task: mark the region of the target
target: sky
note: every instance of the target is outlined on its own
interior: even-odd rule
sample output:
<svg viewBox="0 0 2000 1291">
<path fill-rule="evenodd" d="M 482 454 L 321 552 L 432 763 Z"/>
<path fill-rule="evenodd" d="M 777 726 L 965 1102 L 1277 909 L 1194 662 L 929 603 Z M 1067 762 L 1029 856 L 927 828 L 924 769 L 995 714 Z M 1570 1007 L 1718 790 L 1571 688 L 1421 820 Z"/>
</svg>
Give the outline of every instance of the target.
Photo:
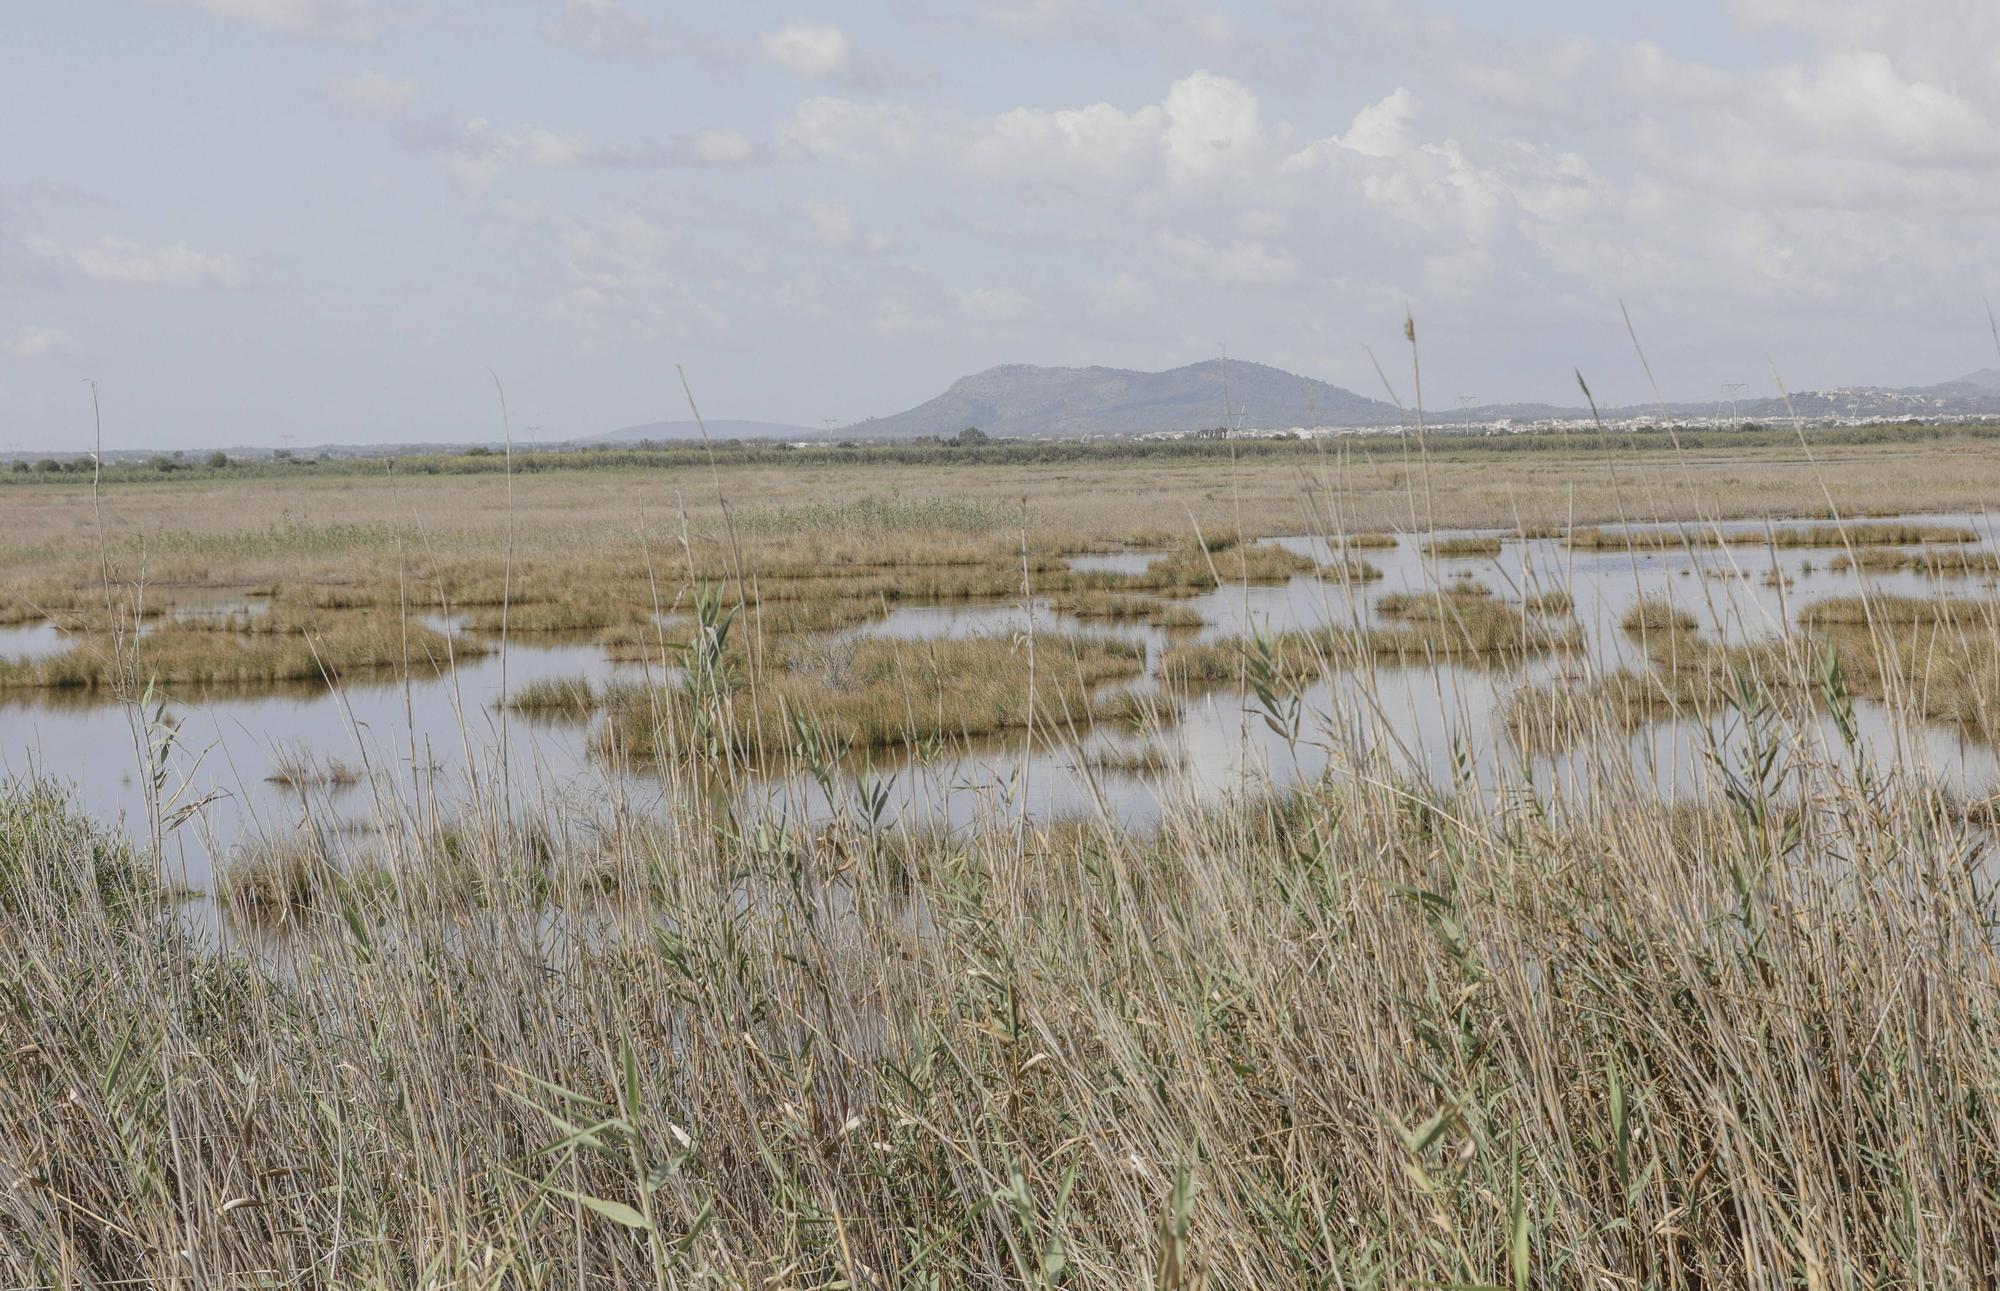
<svg viewBox="0 0 2000 1291">
<path fill-rule="evenodd" d="M 631 0 L 11 0 L 0 17 L 0 452 L 87 448 L 92 380 L 102 396 L 107 448 L 498 440 L 500 383 L 516 437 L 555 441 L 688 414 L 679 368 L 705 415 L 819 425 L 897 412 L 992 364 L 1109 365 L 1157 370 L 1228 353 L 1386 397 L 1371 352 L 1408 398 L 1404 311 L 1416 318 L 1427 402 L 1575 401 L 1578 369 L 1605 403 L 1650 399 L 1621 303 L 1669 400 L 1844 384 L 1925 385 L 1999 362 L 1986 310 L 2000 200 L 2000 6 L 1989 0 L 1511 0 L 1148 0 L 886 0 L 710 5 Z"/>
</svg>

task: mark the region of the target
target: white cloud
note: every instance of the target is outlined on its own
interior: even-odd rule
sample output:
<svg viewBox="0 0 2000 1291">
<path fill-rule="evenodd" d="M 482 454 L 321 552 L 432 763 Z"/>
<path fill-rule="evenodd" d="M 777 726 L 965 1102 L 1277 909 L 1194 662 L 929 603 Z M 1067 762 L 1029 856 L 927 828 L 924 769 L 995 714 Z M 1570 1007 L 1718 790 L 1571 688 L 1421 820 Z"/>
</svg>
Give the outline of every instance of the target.
<svg viewBox="0 0 2000 1291">
<path fill-rule="evenodd" d="M 1208 44 L 1220 45 L 1230 43 L 1235 37 L 1235 25 L 1227 14 L 1218 10 L 1209 10 L 1193 16 L 1190 22 L 1191 29 L 1196 38 Z"/>
<path fill-rule="evenodd" d="M 1163 233 L 1158 237 L 1161 248 L 1191 271 L 1224 285 L 1271 288 L 1290 286 L 1299 278 L 1297 263 L 1287 254 L 1269 249 L 1260 241 L 1246 241 L 1219 248 L 1200 235 Z"/>
<path fill-rule="evenodd" d="M 1164 139 L 1168 176 L 1180 182 L 1194 182 L 1243 170 L 1254 161 L 1264 142 L 1259 100 L 1248 88 L 1226 77 L 1205 71 L 1198 71 L 1172 85 L 1163 105 L 1167 122 Z"/>
<path fill-rule="evenodd" d="M 1021 107 L 987 117 L 970 118 L 887 102 L 866 103 L 827 95 L 804 100 L 779 133 L 790 150 L 820 159 L 866 164 L 899 158 L 963 169 L 997 178 L 1134 178 L 1151 172 L 1181 187 L 1248 172 L 1264 157 L 1265 136 L 1258 99 L 1248 88 L 1223 76 L 1200 70 L 1173 83 L 1162 102 L 1128 112 L 1107 103 L 1056 109 Z"/>
<path fill-rule="evenodd" d="M 672 31 L 661 27 L 645 16 L 632 12 L 622 0 L 562 0 L 560 12 L 552 23 L 553 35 L 598 56 L 622 59 L 652 58 L 678 52 L 679 43 Z"/>
<path fill-rule="evenodd" d="M 1677 60 L 1654 42 L 1641 40 L 1629 47 L 1623 54 L 1622 88 L 1634 95 L 1689 100 L 1713 100 L 1726 95 L 1734 89 L 1734 78 L 1719 69 L 1699 63 Z"/>
<path fill-rule="evenodd" d="M 1016 34 L 1043 34 L 1058 31 L 1075 25 L 1085 5 L 1077 0 L 980 0 L 976 11 L 981 22 L 994 28 Z"/>
<path fill-rule="evenodd" d="M 1159 153 L 1161 133 L 1166 123 L 1164 108 L 1150 107 L 1128 114 L 1108 104 L 1100 103 L 1080 108 L 1052 110 L 1021 108 L 997 115 L 975 129 L 966 155 L 975 168 L 1000 176 L 1026 176 L 1058 170 L 1108 176 L 1129 173 Z"/>
<path fill-rule="evenodd" d="M 1279 237 L 1289 229 L 1290 221 L 1283 215 L 1272 210 L 1248 209 L 1238 215 L 1235 222 L 1238 229 L 1250 237 L 1267 239 Z"/>
<path fill-rule="evenodd" d="M 397 18 L 396 10 L 375 0 L 152 0 L 153 4 L 196 10 L 218 19 L 234 21 L 285 34 L 332 39 L 371 39 Z"/>
<path fill-rule="evenodd" d="M 893 243 L 886 235 L 862 228 L 855 220 L 849 208 L 843 204 L 809 200 L 802 203 L 801 209 L 819 242 L 830 249 L 871 255 L 880 254 L 892 249 Z"/>
<path fill-rule="evenodd" d="M 36 358 L 68 347 L 71 338 L 57 329 L 22 324 L 0 338 L 0 352 L 17 359 Z"/>
<path fill-rule="evenodd" d="M 501 203 L 492 235 L 520 242 L 523 254 L 510 258 L 521 278 L 520 291 L 540 303 L 549 316 L 574 328 L 576 335 L 592 346 L 608 338 L 656 340 L 719 331 L 721 322 L 706 293 L 694 290 L 705 259 L 694 252 L 685 227 L 671 217 L 632 207 L 617 207 L 593 216 L 546 211 L 516 203 Z"/>
<path fill-rule="evenodd" d="M 1810 69 L 1785 68 L 1771 79 L 1769 90 L 1798 129 L 1847 146 L 1931 161 L 1987 162 L 2000 155 L 2000 134 L 1991 118 L 1951 87 L 1906 78 L 1885 54 L 1861 51 L 1836 53 Z"/>
<path fill-rule="evenodd" d="M 756 146 L 747 135 L 738 130 L 725 128 L 700 131 L 692 136 L 688 144 L 692 157 L 702 164 L 717 166 L 739 164 L 752 160 L 756 154 Z"/>
<path fill-rule="evenodd" d="M 1339 141 L 1344 147 L 1367 156 L 1390 157 L 1409 151 L 1413 141 L 1411 123 L 1420 108 L 1418 100 L 1405 88 L 1400 87 L 1390 95 L 1359 110 Z"/>
<path fill-rule="evenodd" d="M 577 165 L 596 155 L 590 140 L 581 134 L 568 134 L 537 127 L 529 127 L 513 137 L 510 142 L 524 161 L 531 165 L 552 168 L 565 168 Z"/>
<path fill-rule="evenodd" d="M 597 153 L 588 137 L 578 134 L 568 134 L 529 125 L 513 131 L 497 131 L 485 118 L 473 118 L 457 129 L 446 149 L 453 169 L 465 179 L 484 182 L 505 165 L 518 164 L 549 168 L 569 168 L 597 158 Z"/>
<path fill-rule="evenodd" d="M 364 70 L 350 76 L 336 79 L 333 86 L 337 94 L 352 105 L 385 115 L 394 115 L 406 109 L 416 97 L 417 87 L 413 81 L 397 79 L 371 70 Z"/>
<path fill-rule="evenodd" d="M 789 69 L 803 77 L 820 79 L 845 75 L 850 68 L 851 51 L 847 36 L 840 28 L 830 25 L 815 25 L 793 22 L 775 32 L 764 34 L 760 39 L 761 49 L 768 60 Z"/>
<path fill-rule="evenodd" d="M 46 256 L 66 262 L 93 281 L 132 286 L 182 288 L 212 287 L 227 288 L 243 285 L 245 276 L 231 256 L 197 251 L 184 244 L 148 245 L 130 239 L 106 236 L 91 245 L 63 250 L 43 240 L 36 247 Z"/>
<path fill-rule="evenodd" d="M 864 163 L 919 153 L 938 136 L 930 117 L 914 108 L 888 103 L 866 104 L 836 97 L 821 96 L 802 101 L 779 133 L 782 142 L 792 149 L 815 158 Z"/>
<path fill-rule="evenodd" d="M 511 166 L 524 166 L 555 170 L 587 167 L 610 168 L 728 167 L 752 163 L 764 155 L 754 141 L 736 129 L 713 129 L 618 145 L 600 144 L 586 134 L 531 125 L 502 130 L 486 119 L 477 117 L 462 121 L 404 118 L 397 135 L 409 149 L 441 156 L 453 173 L 466 182 L 483 185 Z"/>
<path fill-rule="evenodd" d="M 1025 294 L 1011 287 L 982 287 L 953 291 L 953 308 L 959 315 L 971 321 L 984 324 L 1001 324 L 1015 322 L 1024 318 L 1033 310 L 1033 303 Z"/>
</svg>

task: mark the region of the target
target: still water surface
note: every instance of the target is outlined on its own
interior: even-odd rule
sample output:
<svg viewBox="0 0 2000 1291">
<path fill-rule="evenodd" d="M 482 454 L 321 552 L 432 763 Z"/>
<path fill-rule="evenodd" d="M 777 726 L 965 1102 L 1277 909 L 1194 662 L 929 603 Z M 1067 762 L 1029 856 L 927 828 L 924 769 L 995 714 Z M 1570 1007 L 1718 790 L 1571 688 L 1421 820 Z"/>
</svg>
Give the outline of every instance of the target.
<svg viewBox="0 0 2000 1291">
<path fill-rule="evenodd" d="M 960 824 L 992 812 L 1103 813 L 1143 826 L 1171 803 L 1212 800 L 1249 781 L 1279 783 L 1345 769 L 1373 754 L 1395 775 L 1554 795 L 1606 769 L 1667 795 L 1704 784 L 1713 748 L 1727 752 L 1736 734 L 1672 721 L 1645 727 L 1611 747 L 1589 744 L 1552 757 L 1518 751 L 1498 717 L 1517 686 L 1636 661 L 1639 649 L 1618 623 L 1639 599 L 1668 597 L 1723 641 L 1749 641 L 1782 634 L 1807 602 L 1854 593 L 1990 596 L 1988 578 L 1832 570 L 1838 549 L 1699 545 L 1662 551 L 1575 551 L 1556 540 L 1506 541 L 1498 557 L 1430 558 L 1417 538 L 1392 548 L 1357 552 L 1385 576 L 1359 585 L 1305 577 L 1272 587 L 1224 587 L 1187 601 L 1207 622 L 1195 631 L 1068 620 L 1043 602 L 900 607 L 852 632 L 909 639 L 1054 630 L 1097 632 L 1146 642 L 1151 666 L 1170 643 L 1297 628 L 1376 624 L 1379 598 L 1474 578 L 1507 602 L 1558 589 L 1570 592 L 1589 658 L 1510 667 L 1393 667 L 1335 677 L 1306 691 L 1299 740 L 1280 737 L 1242 694 L 1224 689 L 1191 699 L 1178 719 L 1145 736 L 1101 730 L 1072 745 L 1028 748 L 1024 738 L 988 741 L 923 764 L 881 755 L 862 775 L 883 791 L 887 815 L 908 824 Z M 589 726 L 500 712 L 503 661 L 491 654 L 466 660 L 445 676 L 342 688 L 208 696 L 170 707 L 178 731 L 167 789 L 179 803 L 201 803 L 167 845 L 186 882 L 207 889 L 217 863 L 243 841 L 296 829 L 304 819 L 360 835 L 419 801 L 458 802 L 490 796 L 503 771 L 516 811 L 544 816 L 598 811 L 613 796 L 642 811 L 663 793 L 656 778 L 611 772 L 588 754 Z M 0 694 L 0 775 L 43 776 L 72 786 L 87 811 L 144 832 L 147 798 L 131 713 L 115 705 L 17 691 Z M 1901 729 L 1878 706 L 1862 703 L 1858 712 L 1869 756 L 1983 796 L 2000 784 L 1994 749 L 1944 726 Z M 541 679 L 583 677 L 600 684 L 649 680 L 644 666 L 610 663 L 595 646 L 538 644 L 526 636 L 510 643 L 504 667 L 510 691 Z M 748 793 L 754 806 L 808 817 L 850 807 L 852 781 L 825 788 L 803 776 L 762 779 Z M 66 641 L 52 626 L 0 627 L 0 658 L 59 653 Z M 263 606 L 226 590 L 176 602 L 173 614 L 258 614 Z M 1077 568 L 1139 572 L 1153 557 L 1146 552 L 1077 557 Z M 1166 766 L 1142 773 L 1102 768 L 1106 755 L 1146 747 Z M 1985 516 L 1921 517 L 1978 530 L 1981 550 L 1996 550 L 1993 525 Z M 1323 560 L 1338 553 L 1322 538 L 1271 540 Z M 292 783 L 281 773 L 296 765 L 338 774 Z M 1829 751 L 1839 744 L 1829 724 L 1819 735 Z"/>
</svg>

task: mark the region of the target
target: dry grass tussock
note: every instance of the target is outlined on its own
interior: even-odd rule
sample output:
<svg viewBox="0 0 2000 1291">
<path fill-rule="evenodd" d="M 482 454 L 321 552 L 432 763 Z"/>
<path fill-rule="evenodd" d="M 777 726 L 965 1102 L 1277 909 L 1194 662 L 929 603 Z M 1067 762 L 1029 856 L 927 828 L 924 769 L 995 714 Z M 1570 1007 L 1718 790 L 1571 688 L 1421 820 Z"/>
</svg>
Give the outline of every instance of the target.
<svg viewBox="0 0 2000 1291">
<path fill-rule="evenodd" d="M 1662 633 L 1687 633 L 1696 631 L 1700 624 L 1693 614 L 1664 598 L 1646 598 L 1637 602 L 1621 617 L 1620 626 L 1626 633 L 1639 636 Z"/>
<path fill-rule="evenodd" d="M 1570 546 L 1585 550 L 1676 549 L 1693 544 L 1714 544 L 1792 548 L 1897 547 L 1978 543 L 1979 533 L 1967 526 L 1909 522 L 1847 521 L 1804 526 L 1787 524 L 1770 528 L 1734 528 L 1721 532 L 1695 524 L 1672 528 L 1588 528 L 1572 531 L 1567 540 Z"/>
<path fill-rule="evenodd" d="M 835 758 L 850 750 L 907 749 L 1021 729 L 1032 723 L 1051 733 L 1104 721 L 1130 721 L 1143 713 L 1147 702 L 1108 683 L 1136 679 L 1146 667 L 1144 643 L 1088 634 L 1041 632 L 1034 637 L 986 636 L 911 641 L 888 638 L 801 638 L 745 667 L 722 641 L 707 656 L 696 646 L 682 680 L 616 706 L 592 742 L 610 760 L 649 763 L 705 758 L 726 750 L 729 756 L 760 760 L 795 751 L 805 742 Z"/>
<path fill-rule="evenodd" d="M 345 675 L 415 667 L 437 671 L 452 659 L 484 654 L 489 647 L 475 638 L 448 642 L 442 634 L 421 623 L 362 613 L 327 613 L 296 618 L 275 613 L 244 619 L 241 625 L 207 620 L 165 620 L 139 634 L 128 625 L 117 630 L 74 632 L 62 653 L 21 659 L 0 659 L 0 689 L 111 691 L 153 682 L 182 691 L 337 680 Z"/>
<path fill-rule="evenodd" d="M 1583 638 L 1574 624 L 1550 622 L 1547 616 L 1527 614 L 1475 584 L 1425 593 L 1392 593 L 1379 598 L 1375 606 L 1387 622 L 1380 626 L 1285 632 L 1269 638 L 1253 637 L 1195 642 L 1169 648 L 1162 657 L 1161 672 L 1170 681 L 1183 684 L 1220 684 L 1262 679 L 1266 684 L 1302 685 L 1328 674 L 1377 664 L 1412 665 L 1447 663 L 1498 665 L 1517 663 L 1530 656 L 1579 649 Z"/>
<path fill-rule="evenodd" d="M 1510 698 L 1506 720 L 1524 747 L 1551 752 L 1597 736 L 1619 736 L 1647 723 L 1675 718 L 1707 723 L 1720 714 L 1766 705 L 1840 709 L 1855 698 L 1873 700 L 1910 719 L 1953 724 L 1984 740 L 2000 740 L 2000 604 L 1960 598 L 1828 597 L 1800 609 L 1798 630 L 1785 638 L 1726 644 L 1698 634 L 1690 616 L 1641 603 L 1633 613 L 1648 622 L 1640 636 L 1648 655 L 1642 665 L 1521 688 Z"/>
<path fill-rule="evenodd" d="M 1096 619 L 1117 622 L 1137 622 L 1156 627 L 1180 629 L 1201 628 L 1207 621 L 1197 609 L 1184 603 L 1162 600 L 1154 597 L 1099 591 L 1086 591 L 1054 598 L 1049 607 L 1056 613 L 1077 619 Z"/>
<path fill-rule="evenodd" d="M 1426 544 L 1424 550 L 1431 556 L 1439 558 L 1464 558 L 1497 557 L 1502 552 L 1503 540 L 1498 536 L 1485 536 L 1463 535 L 1434 538 Z"/>
</svg>

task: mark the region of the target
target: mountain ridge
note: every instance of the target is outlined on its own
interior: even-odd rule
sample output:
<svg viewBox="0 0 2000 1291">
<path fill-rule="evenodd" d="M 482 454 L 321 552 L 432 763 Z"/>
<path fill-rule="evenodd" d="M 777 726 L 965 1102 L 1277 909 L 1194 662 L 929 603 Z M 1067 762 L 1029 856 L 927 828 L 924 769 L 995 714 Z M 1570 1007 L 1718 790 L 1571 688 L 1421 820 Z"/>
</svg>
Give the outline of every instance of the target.
<svg viewBox="0 0 2000 1291">
<path fill-rule="evenodd" d="M 1061 367 L 1024 364 L 1001 365 L 959 378 L 941 394 L 902 412 L 854 423 L 841 430 L 847 435 L 894 439 L 950 435 L 972 426 L 997 437 L 1071 438 L 1089 434 L 1114 435 L 1197 430 L 1228 425 L 1392 424 L 1397 416 L 1394 406 L 1321 381 L 1251 361 L 1210 359 L 1157 372 L 1103 366 Z"/>
<path fill-rule="evenodd" d="M 1241 359 L 1212 359 L 1154 372 L 1100 365 L 1065 367 L 1017 363 L 998 365 L 958 378 L 941 393 L 906 410 L 825 430 L 781 423 L 730 419 L 707 422 L 710 438 L 855 439 L 896 440 L 952 436 L 972 427 L 994 438 L 1054 439 L 1199 431 L 1221 427 L 1271 430 L 1297 426 L 1388 427 L 1402 423 L 1404 415 L 1395 405 L 1272 366 Z M 1770 420 L 1790 416 L 1961 416 L 2000 413 L 2000 366 L 1925 387 L 1850 386 L 1734 401 L 1729 413 L 1742 420 Z M 1591 409 L 1524 401 L 1489 404 L 1466 410 L 1431 410 L 1426 419 L 1441 430 L 1501 420 L 1586 420 Z M 1720 417 L 1724 403 L 1711 400 L 1607 407 L 1597 411 L 1608 423 L 1664 415 L 1671 418 Z M 658 421 L 581 439 L 580 444 L 699 438 L 700 429 L 694 421 Z"/>
</svg>

